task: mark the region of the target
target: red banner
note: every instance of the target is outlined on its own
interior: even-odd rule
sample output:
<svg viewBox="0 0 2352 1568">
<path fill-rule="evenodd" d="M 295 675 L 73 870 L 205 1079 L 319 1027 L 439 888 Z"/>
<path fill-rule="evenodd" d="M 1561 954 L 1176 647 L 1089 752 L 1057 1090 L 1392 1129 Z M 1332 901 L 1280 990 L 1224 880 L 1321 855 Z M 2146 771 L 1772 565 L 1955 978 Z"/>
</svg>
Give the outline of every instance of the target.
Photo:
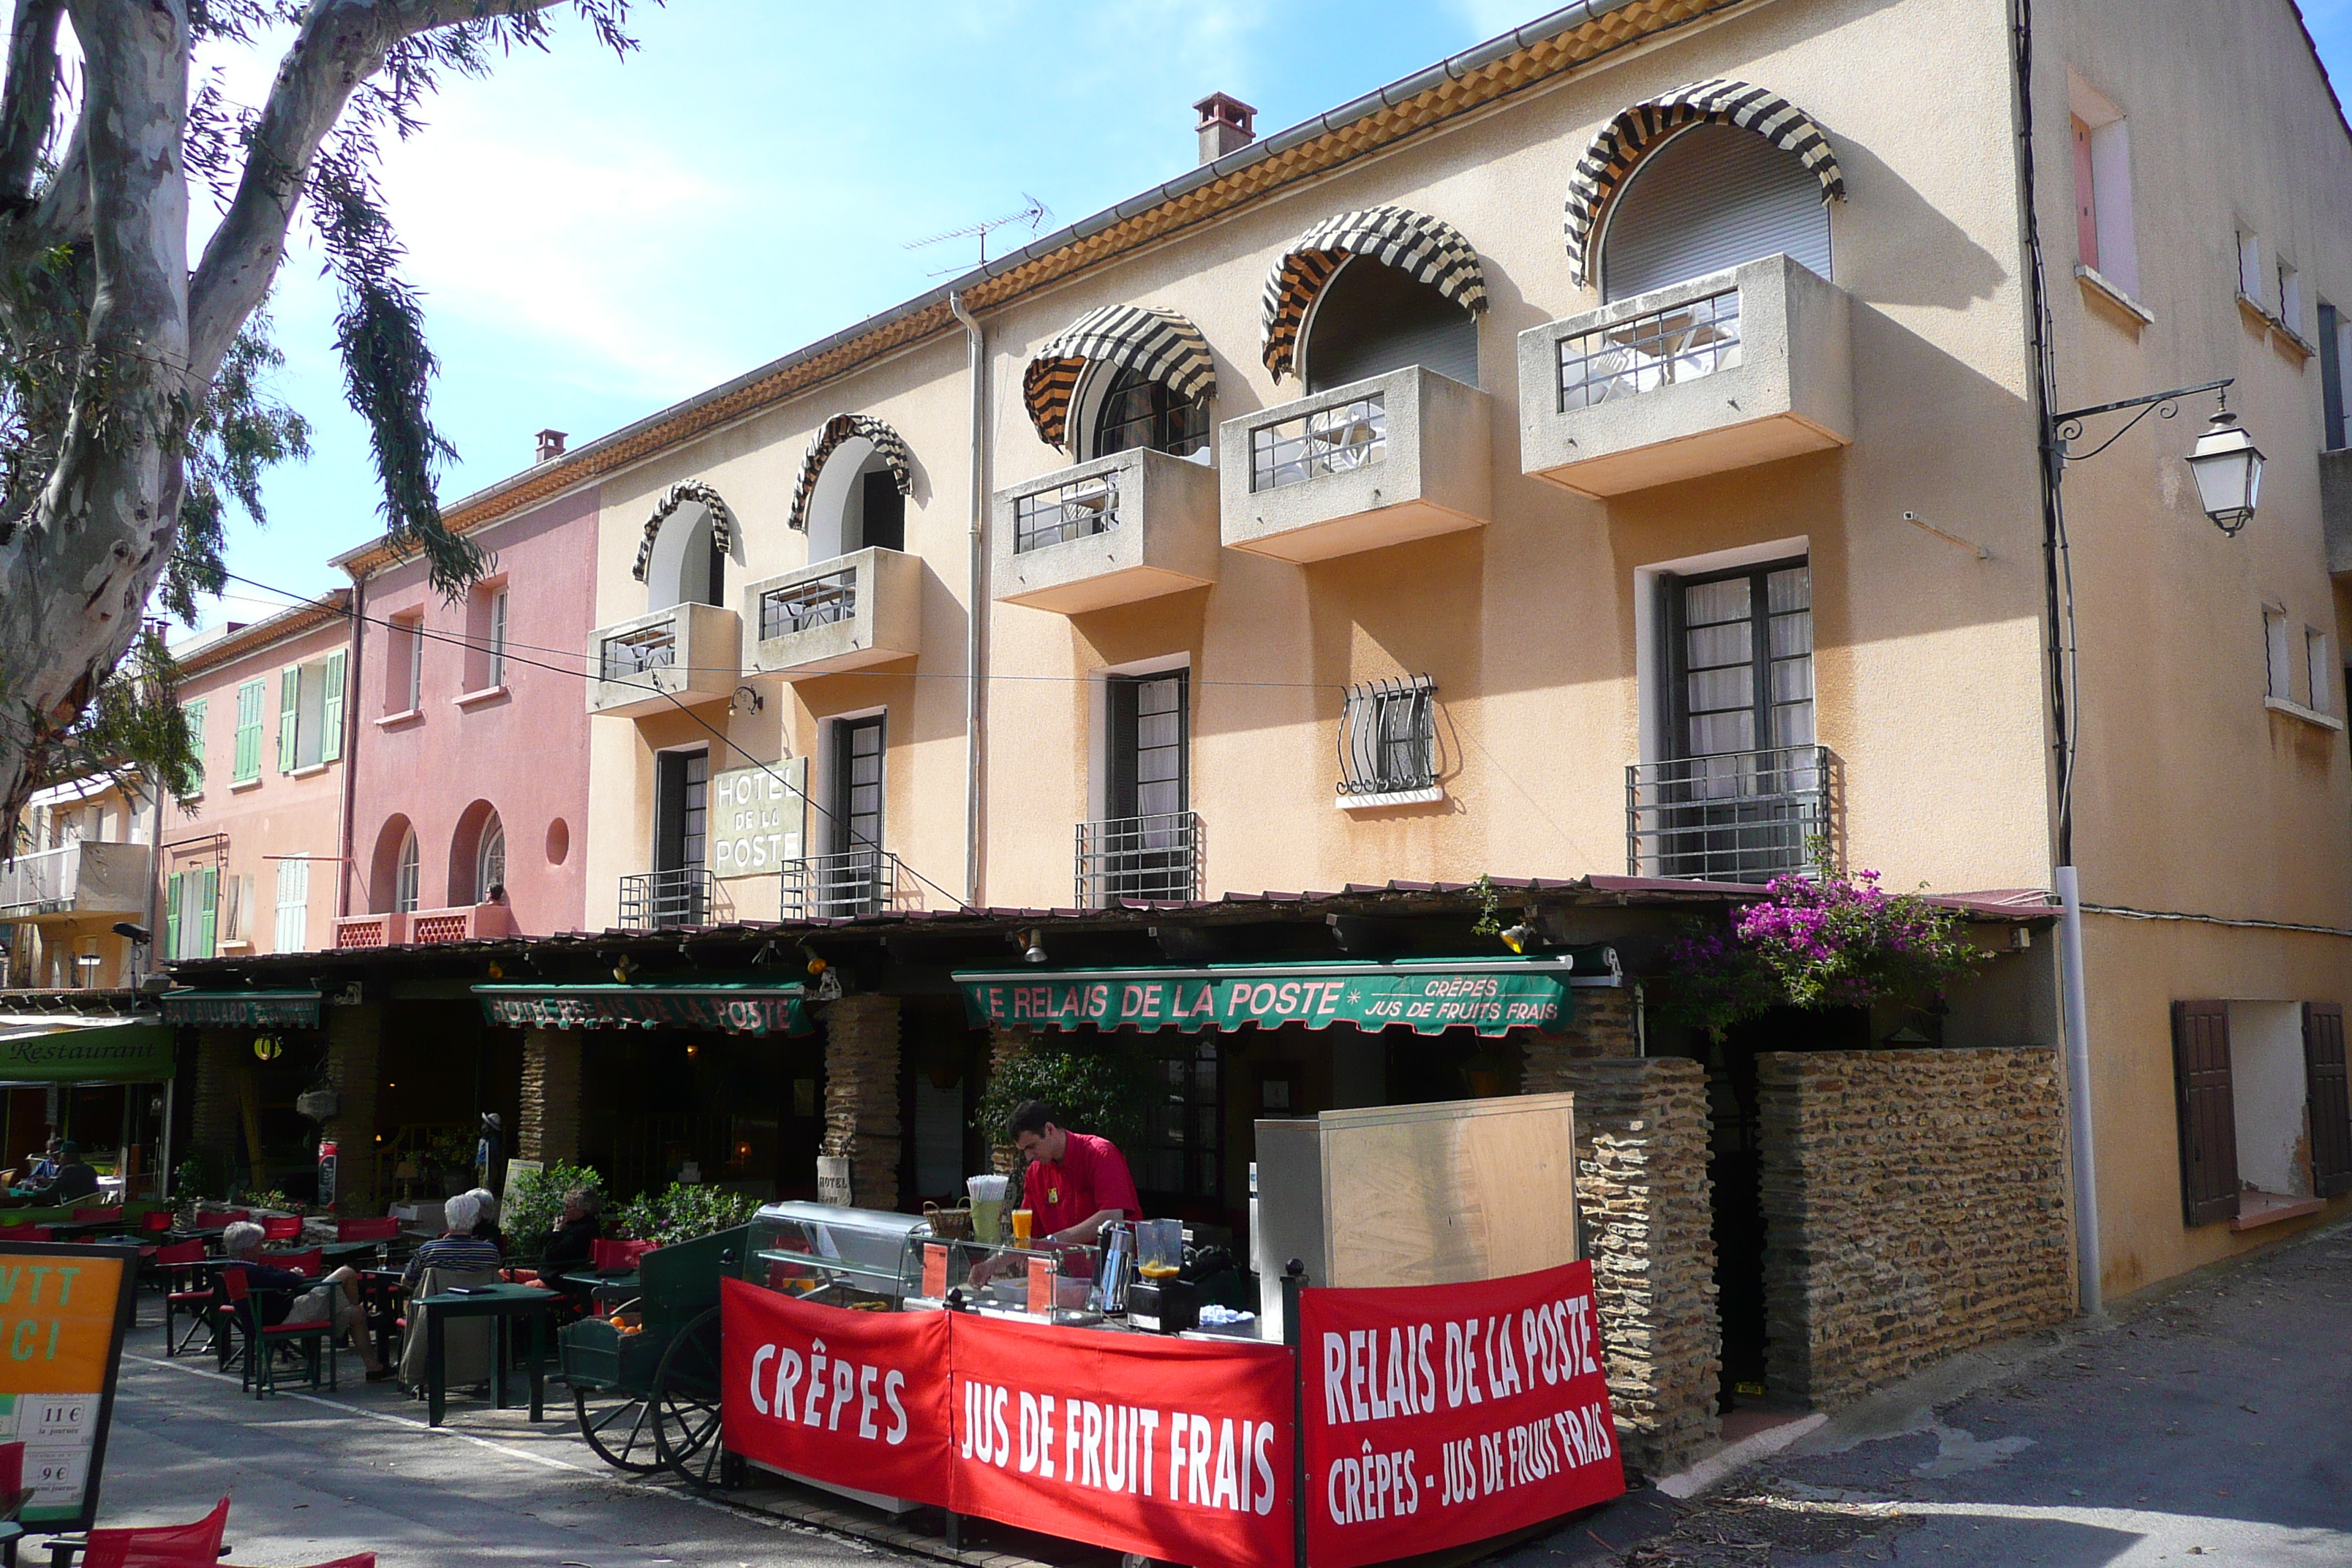
<svg viewBox="0 0 2352 1568">
<path fill-rule="evenodd" d="M 1300 1354 L 1305 1390 L 1308 1558 L 1314 1568 L 1351 1568 L 1488 1539 L 1605 1500 L 1626 1489 L 1602 1369 L 1591 1263 L 1496 1280 L 1435 1287 L 1307 1290 L 1302 1294 Z"/>
<path fill-rule="evenodd" d="M 1293 1555 L 1291 1353 L 1282 1346 L 1116 1333 L 954 1315 L 951 1347 L 955 1383 L 952 1506 L 957 1511 L 1198 1568 L 1264 1568 Z"/>
<path fill-rule="evenodd" d="M 722 1429 L 726 1447 L 763 1465 L 837 1485 L 943 1507 L 950 1501 L 946 1459 L 950 1450 L 949 1313 L 865 1312 L 812 1304 L 730 1278 L 721 1280 Z"/>
</svg>

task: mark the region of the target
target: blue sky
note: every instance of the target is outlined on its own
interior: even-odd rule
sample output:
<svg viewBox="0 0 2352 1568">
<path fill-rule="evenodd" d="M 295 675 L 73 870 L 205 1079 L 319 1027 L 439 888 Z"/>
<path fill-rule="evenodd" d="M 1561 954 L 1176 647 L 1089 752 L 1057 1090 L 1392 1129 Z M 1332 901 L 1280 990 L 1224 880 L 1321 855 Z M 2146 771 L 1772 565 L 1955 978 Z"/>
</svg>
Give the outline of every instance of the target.
<svg viewBox="0 0 2352 1568">
<path fill-rule="evenodd" d="M 535 430 L 552 426 L 585 441 L 933 286 L 976 257 L 969 240 L 908 251 L 905 243 L 1044 200 L 1059 227 L 1192 165 L 1192 101 L 1223 89 L 1258 107 L 1261 133 L 1285 127 L 1541 14 L 1541 0 L 1118 0 L 1111 5 L 1030 0 L 824 6 L 765 0 L 674 0 L 635 19 L 641 50 L 618 62 L 569 24 L 551 52 L 515 57 L 485 81 L 451 83 L 430 107 L 428 127 L 386 157 L 386 186 L 442 364 L 434 410 L 460 455 L 441 485 L 447 502 L 530 464 Z M 268 477 L 268 529 L 232 522 L 230 570 L 295 593 L 314 594 L 344 580 L 327 559 L 378 532 L 377 491 L 362 426 L 345 405 L 332 342 L 334 298 L 306 240 L 291 252 L 271 307 L 287 363 L 277 391 L 316 423 L 315 456 Z M 2305 13 L 2337 79 L 2352 80 L 2352 0 L 2312 0 Z M 219 56 L 233 93 L 257 99 L 276 64 L 274 48 Z M 279 599 L 237 584 L 207 619 L 250 619 Z"/>
</svg>

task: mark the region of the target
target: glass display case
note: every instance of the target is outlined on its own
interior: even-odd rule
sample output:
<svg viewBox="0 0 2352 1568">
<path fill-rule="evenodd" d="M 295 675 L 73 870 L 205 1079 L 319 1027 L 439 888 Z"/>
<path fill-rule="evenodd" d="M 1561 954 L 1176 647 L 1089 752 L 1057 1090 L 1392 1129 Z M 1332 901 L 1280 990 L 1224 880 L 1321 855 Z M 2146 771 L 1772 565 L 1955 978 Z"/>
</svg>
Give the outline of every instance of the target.
<svg viewBox="0 0 2352 1568">
<path fill-rule="evenodd" d="M 751 1221 L 745 1277 L 750 1283 L 824 1304 L 869 1310 L 897 1310 L 910 1293 L 909 1268 L 916 1270 L 911 1284 L 920 1284 L 919 1239 L 929 1237 L 929 1227 L 920 1216 L 803 1202 L 785 1202 L 762 1206 Z"/>
<path fill-rule="evenodd" d="M 1094 1297 L 1095 1279 L 1099 1265 L 1099 1249 L 1088 1247 L 1039 1248 L 934 1237 L 927 1233 L 908 1237 L 905 1300 L 908 1308 L 940 1306 L 948 1291 L 961 1288 L 966 1303 L 985 1313 L 1057 1318 L 1065 1322 L 1099 1316 L 1099 1303 Z"/>
</svg>

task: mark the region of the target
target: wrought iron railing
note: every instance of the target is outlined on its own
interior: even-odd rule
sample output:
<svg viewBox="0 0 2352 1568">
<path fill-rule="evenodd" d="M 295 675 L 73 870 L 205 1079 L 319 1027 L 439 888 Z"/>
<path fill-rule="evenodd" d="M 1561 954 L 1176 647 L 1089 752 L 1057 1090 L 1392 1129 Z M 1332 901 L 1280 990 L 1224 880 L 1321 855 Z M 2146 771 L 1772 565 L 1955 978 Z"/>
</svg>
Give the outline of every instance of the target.
<svg viewBox="0 0 2352 1568">
<path fill-rule="evenodd" d="M 1384 393 L 1375 392 L 1348 403 L 1314 411 L 1251 430 L 1251 491 L 1259 492 L 1303 482 L 1323 475 L 1355 470 L 1384 458 L 1386 426 Z"/>
<path fill-rule="evenodd" d="M 601 679 L 607 681 L 625 680 L 656 669 L 674 668 L 677 659 L 677 621 L 673 617 L 656 624 L 604 637 L 601 647 Z"/>
<path fill-rule="evenodd" d="M 1433 679 L 1426 675 L 1362 683 L 1349 689 L 1339 736 L 1341 774 L 1337 790 L 1343 796 L 1386 795 L 1433 788 L 1438 773 Z"/>
<path fill-rule="evenodd" d="M 1013 552 L 1017 554 L 1059 542 L 1104 533 L 1120 524 L 1118 471 L 1112 470 L 1016 499 Z"/>
<path fill-rule="evenodd" d="M 788 861 L 782 866 L 780 918 L 786 920 L 845 918 L 887 912 L 893 907 L 899 885 L 899 864 L 896 855 L 872 848 L 857 849 Z"/>
<path fill-rule="evenodd" d="M 857 614 L 858 597 L 855 565 L 804 579 L 762 594 L 759 605 L 760 638 L 765 640 L 851 619 Z"/>
<path fill-rule="evenodd" d="M 1108 908 L 1125 899 L 1169 901 L 1199 898 L 1202 834 L 1199 816 L 1188 810 L 1081 823 L 1076 827 L 1076 878 L 1077 906 L 1084 908 Z"/>
<path fill-rule="evenodd" d="M 1706 880 L 1757 882 L 1809 868 L 1812 840 L 1831 838 L 1833 757 L 1824 746 L 1799 746 L 1633 764 L 1627 768 L 1628 874 Z"/>
<path fill-rule="evenodd" d="M 1734 289 L 1645 315 L 1631 318 L 1562 339 L 1559 344 L 1559 410 L 1564 413 L 1734 369 L 1740 363 L 1739 293 Z"/>
<path fill-rule="evenodd" d="M 709 924 L 715 903 L 716 882 L 713 874 L 705 868 L 690 866 L 623 876 L 620 881 L 620 925 L 626 930 L 646 931 Z"/>
</svg>

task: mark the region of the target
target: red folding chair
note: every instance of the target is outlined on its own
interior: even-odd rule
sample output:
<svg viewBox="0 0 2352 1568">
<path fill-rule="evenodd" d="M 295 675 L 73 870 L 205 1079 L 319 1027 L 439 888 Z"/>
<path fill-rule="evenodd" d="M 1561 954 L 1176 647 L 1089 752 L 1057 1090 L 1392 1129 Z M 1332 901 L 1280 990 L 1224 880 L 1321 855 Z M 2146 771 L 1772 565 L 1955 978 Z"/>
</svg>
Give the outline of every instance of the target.
<svg viewBox="0 0 2352 1568">
<path fill-rule="evenodd" d="M 388 1242 L 398 1237 L 402 1224 L 395 1218 L 348 1218 L 336 1220 L 337 1240 L 343 1242 Z"/>
<path fill-rule="evenodd" d="M 198 1329 L 213 1330 L 216 1296 L 212 1283 L 200 1266 L 207 1259 L 206 1247 L 200 1238 L 158 1248 L 153 1263 L 165 1280 L 164 1303 L 165 1356 L 183 1354 L 194 1342 Z M 174 1330 L 174 1316 L 184 1315 L 192 1321 L 184 1335 Z"/>
<path fill-rule="evenodd" d="M 646 1241 L 598 1238 L 592 1242 L 592 1269 L 597 1273 L 625 1272 L 638 1266 L 638 1260 L 645 1252 L 654 1249 L 654 1243 Z"/>
<path fill-rule="evenodd" d="M 322 1349 L 327 1373 L 325 1389 L 334 1392 L 339 1386 L 332 1313 L 327 1321 L 297 1324 L 266 1325 L 257 1306 L 263 1296 L 278 1292 L 253 1290 L 243 1268 L 231 1268 L 221 1270 L 221 1284 L 235 1329 L 246 1339 L 244 1363 L 240 1371 L 240 1390 L 250 1386 L 257 1399 L 276 1391 L 276 1352 L 282 1348 L 299 1345 L 305 1352 L 309 1385 L 319 1389 Z"/>
<path fill-rule="evenodd" d="M 222 1211 L 200 1211 L 195 1217 L 195 1227 L 202 1230 L 222 1230 L 231 1224 L 244 1221 L 251 1218 L 249 1210 L 233 1209 Z"/>
<path fill-rule="evenodd" d="M 118 1223 L 123 1218 L 123 1208 L 121 1204 L 105 1206 L 76 1206 L 72 1216 L 79 1222 Z"/>
<path fill-rule="evenodd" d="M 25 1443 L 18 1441 L 0 1445 L 0 1563 L 15 1568 L 17 1546 L 25 1532 L 19 1517 L 32 1492 L 24 1486 L 22 1475 Z"/>
<path fill-rule="evenodd" d="M 191 1568 L 199 1563 L 210 1568 L 221 1553 L 229 1501 L 226 1497 L 208 1516 L 189 1525 L 94 1529 L 89 1531 L 83 1550 L 83 1568 Z"/>
<path fill-rule="evenodd" d="M 153 1209 L 142 1215 L 139 1223 L 139 1229 L 143 1233 L 168 1233 L 173 1227 L 173 1214 L 167 1209 Z"/>
<path fill-rule="evenodd" d="M 269 1265 L 314 1279 L 320 1278 L 323 1273 L 323 1247 L 312 1247 L 305 1250 L 266 1250 L 262 1255 L 262 1259 Z"/>
<path fill-rule="evenodd" d="M 47 1226 L 20 1224 L 8 1226 L 0 1226 L 0 1241 L 49 1241 L 54 1234 Z"/>
<path fill-rule="evenodd" d="M 297 1215 L 266 1216 L 259 1222 L 263 1228 L 265 1242 L 278 1242 L 298 1239 L 302 1234 L 303 1219 Z"/>
</svg>

